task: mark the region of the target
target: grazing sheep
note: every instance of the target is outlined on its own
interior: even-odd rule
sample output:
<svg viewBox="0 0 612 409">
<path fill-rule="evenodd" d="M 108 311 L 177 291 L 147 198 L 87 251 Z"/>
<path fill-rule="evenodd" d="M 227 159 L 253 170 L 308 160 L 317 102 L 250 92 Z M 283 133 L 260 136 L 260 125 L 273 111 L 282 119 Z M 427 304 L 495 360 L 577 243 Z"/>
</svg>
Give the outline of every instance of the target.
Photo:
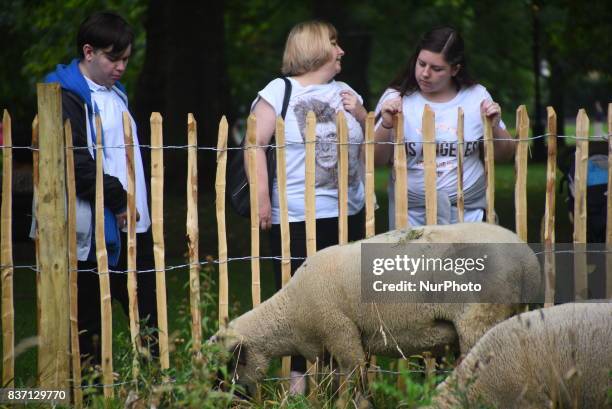
<svg viewBox="0 0 612 409">
<path fill-rule="evenodd" d="M 540 266 L 532 250 L 512 232 L 498 226 L 484 223 L 468 223 L 442 226 L 427 226 L 415 230 L 390 232 L 362 241 L 327 248 L 308 258 L 298 270 L 287 286 L 259 306 L 230 322 L 227 329 L 221 329 L 210 341 L 219 342 L 238 357 L 236 372 L 237 381 L 245 385 L 252 391 L 256 382 L 265 376 L 271 358 L 300 354 L 312 362 L 326 351 L 333 355 L 343 372 L 350 372 L 366 363 L 366 353 L 389 356 L 407 356 L 425 351 L 443 351 L 445 346 L 459 343 L 461 352 L 465 354 L 490 327 L 518 312 L 518 306 L 510 304 L 423 303 L 416 299 L 411 303 L 408 295 L 405 303 L 364 303 L 361 299 L 361 243 L 497 243 L 519 243 L 512 246 L 498 246 L 499 251 L 489 257 L 490 266 L 499 282 L 495 287 L 496 299 L 503 300 L 510 294 L 515 294 L 525 288 L 536 291 L 540 283 Z M 453 244 L 448 244 L 445 255 L 454 255 Z"/>
<path fill-rule="evenodd" d="M 501 409 L 509 408 L 524 409 L 549 408 L 566 408 L 595 409 L 612 407 L 612 402 L 606 402 L 607 391 L 611 386 L 609 374 L 612 369 L 612 303 L 583 303 L 579 304 L 566 304 L 522 314 L 502 322 L 485 334 L 445 382 L 438 386 L 438 394 L 431 408 L 456 408 L 471 407 L 477 402 Z"/>
</svg>

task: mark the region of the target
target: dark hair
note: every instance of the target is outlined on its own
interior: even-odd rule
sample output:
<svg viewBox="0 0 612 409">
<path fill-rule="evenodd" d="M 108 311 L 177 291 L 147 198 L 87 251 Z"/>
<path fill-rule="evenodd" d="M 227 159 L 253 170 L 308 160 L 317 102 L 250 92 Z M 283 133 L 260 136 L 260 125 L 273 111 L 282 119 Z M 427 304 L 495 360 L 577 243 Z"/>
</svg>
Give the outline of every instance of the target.
<svg viewBox="0 0 612 409">
<path fill-rule="evenodd" d="M 93 14 L 86 18 L 80 25 L 77 36 L 77 52 L 80 58 L 84 58 L 83 47 L 86 43 L 90 45 L 95 49 L 104 49 L 112 47 L 108 54 L 110 58 L 119 58 L 129 46 L 133 44 L 134 36 L 132 29 L 126 21 L 117 13 L 107 11 Z"/>
<path fill-rule="evenodd" d="M 460 64 L 459 71 L 452 78 L 457 90 L 474 85 L 476 83 L 468 73 L 464 50 L 464 43 L 462 38 L 458 31 L 450 27 L 438 27 L 424 34 L 417 45 L 406 66 L 394 80 L 390 83 L 389 87 L 398 90 L 401 96 L 409 95 L 420 90 L 415 77 L 415 67 L 418 56 L 421 50 L 425 50 L 436 53 L 440 53 L 451 67 Z"/>
</svg>

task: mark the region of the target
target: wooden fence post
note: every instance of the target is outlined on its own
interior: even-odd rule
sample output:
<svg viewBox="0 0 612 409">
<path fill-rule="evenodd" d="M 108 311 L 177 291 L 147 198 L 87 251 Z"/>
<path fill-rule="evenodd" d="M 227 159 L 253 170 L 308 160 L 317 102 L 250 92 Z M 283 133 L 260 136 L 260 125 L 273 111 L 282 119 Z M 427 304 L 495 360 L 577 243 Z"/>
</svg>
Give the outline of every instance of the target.
<svg viewBox="0 0 612 409">
<path fill-rule="evenodd" d="M 316 132 L 316 119 L 313 111 L 309 111 L 306 118 L 305 143 L 305 221 L 306 243 L 306 252 L 307 256 L 311 256 L 315 254 L 317 250 L 316 235 L 316 215 L 315 174 L 315 154 Z M 310 375 L 309 379 L 310 397 L 314 396 L 314 392 L 317 384 L 316 379 L 318 369 L 317 363 L 307 362 L 307 370 Z"/>
<path fill-rule="evenodd" d="M 375 146 L 374 141 L 375 113 L 369 112 L 366 118 L 365 127 L 365 215 L 365 237 L 368 238 L 375 236 L 375 177 L 374 150 Z M 376 378 L 376 373 L 372 371 L 368 371 L 368 382 L 373 382 Z M 376 367 L 377 363 L 377 357 L 373 355 L 370 358 L 370 367 Z"/>
<path fill-rule="evenodd" d="M 435 118 L 435 114 L 429 105 L 425 104 L 422 119 L 423 143 L 422 148 L 424 160 L 425 187 L 426 225 L 437 225 L 437 179 L 436 156 Z"/>
<path fill-rule="evenodd" d="M 426 104 L 422 116 L 423 143 L 422 147 L 424 162 L 425 201 L 426 211 L 426 225 L 437 225 L 437 172 L 436 149 L 435 120 L 435 114 L 428 104 Z M 426 375 L 429 379 L 435 372 L 436 361 L 428 350 L 423 353 L 423 359 L 426 370 Z"/>
<path fill-rule="evenodd" d="M 306 245 L 307 257 L 315 254 L 317 250 L 316 241 L 316 234 L 315 177 L 315 158 L 316 128 L 316 119 L 313 112 L 309 111 L 306 118 L 305 145 L 305 215 L 306 241 Z"/>
<path fill-rule="evenodd" d="M 290 239 L 290 232 L 288 216 L 288 207 L 286 187 L 286 145 L 284 121 L 281 117 L 277 117 L 275 137 L 276 143 L 276 169 L 280 218 L 281 242 L 281 254 L 282 286 L 284 287 L 289 281 L 291 277 L 291 262 Z M 290 355 L 282 358 L 281 377 L 287 380 L 290 376 L 291 360 Z M 289 381 L 282 382 L 287 391 L 289 388 Z"/>
<path fill-rule="evenodd" d="M 365 207 L 366 211 L 365 220 L 365 231 L 366 239 L 375 235 L 375 185 L 374 146 L 374 134 L 375 114 L 371 112 L 366 116 L 365 135 Z"/>
<path fill-rule="evenodd" d="M 281 231 L 281 252 L 282 286 L 285 286 L 289 281 L 291 277 L 291 263 L 290 240 L 290 231 L 288 215 L 288 207 L 286 187 L 286 145 L 284 119 L 277 117 L 276 124 L 276 130 L 275 137 L 277 146 L 276 149 L 276 162 L 277 182 L 279 197 L 280 227 Z"/>
<path fill-rule="evenodd" d="M 228 124 L 225 115 L 219 122 L 217 152 L 217 165 L 215 185 L 216 195 L 216 214 L 218 230 L 219 286 L 219 328 L 226 327 L 229 321 L 229 292 L 228 269 L 227 260 L 228 256 L 227 249 L 227 241 L 225 217 L 226 172 L 227 156 Z"/>
<path fill-rule="evenodd" d="M 556 202 L 555 193 L 557 164 L 556 166 L 557 154 L 557 120 L 555 110 L 551 107 L 547 107 L 547 124 L 548 146 L 547 172 L 546 191 L 546 197 L 544 221 L 544 235 L 543 239 L 545 247 L 544 275 L 545 279 L 545 307 L 549 307 L 554 305 L 556 278 L 554 246 L 555 240 L 555 220 Z"/>
<path fill-rule="evenodd" d="M 406 229 L 408 226 L 408 205 L 407 182 L 407 164 L 404 136 L 403 114 L 396 114 L 394 120 L 395 141 L 394 150 L 394 160 L 393 164 L 395 175 L 394 195 L 395 199 L 395 229 Z"/>
<path fill-rule="evenodd" d="M 39 377 L 40 387 L 44 389 L 68 389 L 68 380 L 70 376 L 69 320 L 68 257 L 66 214 L 66 191 L 64 157 L 65 153 L 61 105 L 61 93 L 59 84 L 37 84 L 40 139 L 39 168 L 39 198 L 37 219 L 40 243 L 40 283 L 41 287 L 40 300 L 44 307 L 41 312 L 39 339 Z"/>
<path fill-rule="evenodd" d="M 608 180 L 607 189 L 608 193 L 607 202 L 606 247 L 607 251 L 612 251 L 612 172 L 612 103 L 608 103 L 607 127 L 608 131 Z M 612 298 L 612 254 L 607 252 L 606 263 L 606 268 L 607 274 L 606 278 L 607 288 L 607 298 Z"/>
<path fill-rule="evenodd" d="M 14 386 L 14 322 L 13 277 L 12 224 L 12 140 L 11 117 L 5 109 L 2 122 L 3 132 L 3 146 L 2 150 L 3 158 L 1 220 L 1 241 L 0 264 L 2 268 L 1 280 L 2 284 L 2 334 L 3 356 L 2 385 L 9 388 Z"/>
<path fill-rule="evenodd" d="M 126 162 L 127 184 L 127 274 L 127 287 L 129 303 L 129 317 L 131 341 L 134 355 L 132 365 L 132 371 L 133 379 L 137 381 L 140 369 L 139 366 L 139 356 L 141 348 L 137 288 L 137 264 L 136 211 L 135 196 L 136 192 L 135 183 L 134 152 L 134 147 L 131 123 L 129 112 L 125 111 L 123 114 L 123 125 Z"/>
<path fill-rule="evenodd" d="M 494 156 L 494 145 L 491 119 L 483 115 L 484 139 L 485 172 L 486 182 L 486 199 L 487 203 L 486 212 L 487 212 L 486 219 L 487 223 L 495 223 L 495 179 Z"/>
<path fill-rule="evenodd" d="M 394 148 L 394 157 L 393 166 L 395 174 L 394 194 L 395 200 L 395 229 L 404 229 L 408 228 L 408 201 L 407 178 L 407 165 L 406 150 L 404 136 L 404 119 L 402 113 L 395 115 L 394 120 L 395 143 Z M 397 377 L 397 388 L 404 391 L 405 386 L 403 376 Z M 402 359 L 398 359 L 398 371 L 406 367 L 406 361 Z"/>
<path fill-rule="evenodd" d="M 187 188 L 187 229 L 190 270 L 190 298 L 192 326 L 193 350 L 196 356 L 200 356 L 201 350 L 201 339 L 202 335 L 201 324 L 200 299 L 200 277 L 199 250 L 198 185 L 197 148 L 197 124 L 191 112 L 188 116 L 188 165 Z"/>
<path fill-rule="evenodd" d="M 69 286 L 70 330 L 72 362 L 72 379 L 75 408 L 81 408 L 83 405 L 83 396 L 81 386 L 81 365 L 78 322 L 78 265 L 76 235 L 76 195 L 73 140 L 70 120 L 66 120 L 64 126 L 66 149 L 66 178 L 67 190 L 68 254 L 69 276 Z"/>
<path fill-rule="evenodd" d="M 338 160 L 337 164 L 338 168 L 338 225 L 339 243 L 340 245 L 348 243 L 348 155 L 348 133 L 345 115 L 343 111 L 339 111 L 336 120 L 337 135 L 339 144 L 337 152 L 338 154 Z"/>
<path fill-rule="evenodd" d="M 456 201 L 457 211 L 457 219 L 458 223 L 462 223 L 464 220 L 464 201 L 463 178 L 463 168 L 465 148 L 464 137 L 464 111 L 460 106 L 458 109 L 457 134 L 457 197 Z"/>
<path fill-rule="evenodd" d="M 160 357 L 161 368 L 165 369 L 169 368 L 168 328 L 167 316 L 167 307 L 165 273 L 165 256 L 164 223 L 163 215 L 164 211 L 163 203 L 164 189 L 164 165 L 162 117 L 158 112 L 153 112 L 150 117 L 151 139 L 151 213 L 153 248 L 156 277 L 156 299 L 159 331 Z"/>
<path fill-rule="evenodd" d="M 260 228 L 258 190 L 258 180 L 257 176 L 258 172 L 257 153 L 258 150 L 257 145 L 256 131 L 257 127 L 256 117 L 252 113 L 247 120 L 247 135 L 246 154 L 248 166 L 250 203 L 250 219 L 251 241 L 251 265 L 252 287 L 252 298 L 253 308 L 261 303 L 260 258 L 259 232 Z"/>
<path fill-rule="evenodd" d="M 576 134 L 577 138 L 576 142 L 575 165 L 574 192 L 575 199 L 574 206 L 574 276 L 575 294 L 576 300 L 586 300 L 588 296 L 587 265 L 586 244 L 587 234 L 586 230 L 587 222 L 587 198 L 586 194 L 588 153 L 589 149 L 589 119 L 584 109 L 580 109 L 576 121 Z"/>
<path fill-rule="evenodd" d="M 38 214 L 36 207 L 38 203 L 39 170 L 39 124 L 38 115 L 35 115 L 32 124 L 32 137 L 31 146 L 33 150 L 32 152 L 33 168 L 33 193 L 34 215 Z M 34 222 L 34 240 L 36 264 L 36 311 L 37 309 L 36 322 L 37 326 L 36 333 L 39 333 L 40 327 L 40 314 L 41 310 L 40 293 L 40 281 L 39 250 L 39 241 L 38 224 Z"/>
<path fill-rule="evenodd" d="M 101 316 L 102 324 L 101 329 L 102 367 L 105 399 L 114 397 L 113 385 L 112 328 L 112 303 L 108 259 L 105 238 L 103 174 L 103 162 L 102 125 L 100 116 L 96 115 L 95 119 L 96 135 L 96 187 L 95 210 L 95 231 L 96 253 L 100 286 Z"/>
<path fill-rule="evenodd" d="M 515 159 L 515 173 L 516 177 L 515 186 L 515 225 L 516 232 L 519 238 L 526 242 L 528 241 L 527 222 L 527 174 L 529 119 L 525 105 L 520 105 L 516 112 L 516 128 L 518 135 L 519 142 Z"/>
</svg>

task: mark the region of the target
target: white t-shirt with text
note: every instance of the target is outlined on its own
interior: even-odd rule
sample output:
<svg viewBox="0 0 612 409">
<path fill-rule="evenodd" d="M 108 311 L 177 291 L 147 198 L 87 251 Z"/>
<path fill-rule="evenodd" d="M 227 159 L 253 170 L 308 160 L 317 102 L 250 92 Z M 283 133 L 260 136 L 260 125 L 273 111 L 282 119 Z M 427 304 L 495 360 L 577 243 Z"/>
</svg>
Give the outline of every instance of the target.
<svg viewBox="0 0 612 409">
<path fill-rule="evenodd" d="M 457 190 L 457 141 L 458 107 L 464 110 L 464 144 L 463 181 L 464 189 L 468 189 L 484 175 L 484 168 L 479 156 L 479 141 L 483 138 L 484 130 L 480 110 L 481 101 L 493 99 L 482 84 L 460 90 L 452 100 L 443 103 L 427 101 L 419 91 L 403 97 L 402 106 L 404 121 L 404 139 L 406 144 L 407 162 L 408 190 L 421 196 L 425 196 L 422 120 L 425 105 L 429 105 L 435 115 L 437 190 L 442 190 L 451 198 L 455 198 Z M 425 208 L 411 207 L 409 203 L 409 221 L 412 226 L 425 224 Z M 387 89 L 380 99 L 376 108 L 376 115 L 380 112 L 383 103 L 388 100 L 400 96 L 396 89 Z M 475 208 L 469 212 L 466 208 L 465 221 L 473 221 L 482 220 L 483 211 Z M 500 121 L 500 126 L 505 129 L 505 125 Z M 392 175 L 390 190 L 394 179 Z"/>
</svg>

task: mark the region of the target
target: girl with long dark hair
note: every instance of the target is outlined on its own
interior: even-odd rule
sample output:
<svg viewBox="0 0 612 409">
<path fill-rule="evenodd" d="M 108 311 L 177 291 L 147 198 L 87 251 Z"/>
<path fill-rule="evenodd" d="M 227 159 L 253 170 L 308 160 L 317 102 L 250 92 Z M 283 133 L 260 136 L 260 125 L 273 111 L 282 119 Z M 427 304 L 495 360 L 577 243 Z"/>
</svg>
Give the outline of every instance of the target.
<svg viewBox="0 0 612 409">
<path fill-rule="evenodd" d="M 376 110 L 377 115 L 376 142 L 394 141 L 393 116 L 399 113 L 403 115 L 408 174 L 408 222 L 412 226 L 425 224 L 425 198 L 422 125 L 422 115 L 426 104 L 435 112 L 435 123 L 438 206 L 438 224 L 445 224 L 457 222 L 456 198 L 457 182 L 457 128 L 458 108 L 463 107 L 465 125 L 464 164 L 465 222 L 483 221 L 485 214 L 485 185 L 484 168 L 479 157 L 480 143 L 484 133 L 482 114 L 492 119 L 494 139 L 511 139 L 501 119 L 501 109 L 483 86 L 476 83 L 468 73 L 463 40 L 455 29 L 448 27 L 432 29 L 422 37 L 410 58 L 406 67 L 390 84 L 378 103 Z M 496 141 L 495 150 L 496 159 L 502 160 L 512 156 L 514 151 L 514 142 L 509 140 Z M 376 149 L 376 163 L 380 165 L 392 162 L 393 144 L 377 144 Z M 394 175 L 392 173 L 389 185 L 389 212 L 390 228 L 394 228 Z"/>
</svg>

